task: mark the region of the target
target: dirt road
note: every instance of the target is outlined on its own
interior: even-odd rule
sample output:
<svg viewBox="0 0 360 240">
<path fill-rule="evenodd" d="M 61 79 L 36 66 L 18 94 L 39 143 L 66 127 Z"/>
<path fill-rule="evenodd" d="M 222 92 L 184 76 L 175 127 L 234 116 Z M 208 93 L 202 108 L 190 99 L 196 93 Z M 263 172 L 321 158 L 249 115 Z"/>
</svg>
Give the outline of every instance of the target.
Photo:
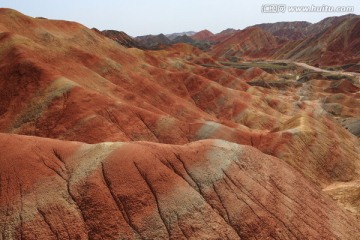
<svg viewBox="0 0 360 240">
<path fill-rule="evenodd" d="M 334 73 L 332 74 L 346 75 L 351 76 L 360 77 L 360 73 L 351 72 L 335 71 L 331 71 L 323 69 L 309 65 L 305 63 L 297 62 L 293 62 L 295 65 L 312 70 L 317 72 Z"/>
</svg>

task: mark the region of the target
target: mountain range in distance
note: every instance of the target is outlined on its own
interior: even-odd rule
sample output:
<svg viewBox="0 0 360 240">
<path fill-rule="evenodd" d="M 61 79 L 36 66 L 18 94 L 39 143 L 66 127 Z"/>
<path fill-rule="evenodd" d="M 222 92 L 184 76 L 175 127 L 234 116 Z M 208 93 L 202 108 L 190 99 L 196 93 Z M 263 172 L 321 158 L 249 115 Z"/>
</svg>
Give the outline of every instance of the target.
<svg viewBox="0 0 360 240">
<path fill-rule="evenodd" d="M 196 32 L 191 31 L 181 33 L 152 35 L 140 36 L 133 38 L 127 35 L 123 32 L 111 31 L 102 31 L 103 35 L 113 38 L 118 34 L 119 36 L 116 41 L 127 47 L 137 47 L 143 49 L 150 49 L 154 50 L 178 43 L 186 43 L 197 47 L 203 50 L 212 52 L 217 56 L 228 60 L 245 59 L 259 57 L 273 59 L 286 59 L 306 62 L 313 65 L 320 66 L 341 66 L 350 71 L 359 71 L 360 67 L 358 63 L 360 60 L 359 55 L 360 51 L 359 32 L 360 16 L 352 14 L 348 14 L 340 17 L 329 17 L 317 23 L 313 24 L 305 21 L 293 22 L 283 22 L 259 24 L 249 27 L 243 30 L 227 29 L 219 33 L 215 34 L 207 30 Z M 347 28 L 347 32 L 342 30 Z M 252 51 L 256 47 L 256 52 Z"/>
</svg>

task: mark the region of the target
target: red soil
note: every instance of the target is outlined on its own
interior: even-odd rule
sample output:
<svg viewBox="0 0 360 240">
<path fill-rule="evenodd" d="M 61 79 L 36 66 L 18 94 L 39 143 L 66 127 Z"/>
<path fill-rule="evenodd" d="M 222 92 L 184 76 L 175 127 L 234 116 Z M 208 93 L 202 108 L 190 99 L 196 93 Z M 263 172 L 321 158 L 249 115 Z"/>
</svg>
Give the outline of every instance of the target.
<svg viewBox="0 0 360 240">
<path fill-rule="evenodd" d="M 261 79 L 272 81 L 276 76 L 257 68 L 241 70 L 223 66 L 212 56 L 186 44 L 180 44 L 158 51 L 145 51 L 125 48 L 113 41 L 77 23 L 31 18 L 9 9 L 0 9 L 0 130 L 0 236 L 4 239 L 120 239 L 188 238 L 201 239 L 262 239 L 269 238 L 358 239 L 359 225 L 355 218 L 360 212 L 357 184 L 360 178 L 359 140 L 325 113 L 324 109 L 336 110 L 339 116 L 359 116 L 357 86 L 344 80 L 333 86 L 330 81 L 314 79 L 304 83 L 301 87 L 291 86 L 285 90 L 250 86 L 251 81 Z M 266 49 L 277 44 L 272 36 L 257 38 L 261 32 L 257 29 L 249 29 L 229 40 L 235 46 L 239 40 L 249 48 L 245 51 L 241 44 L 237 48 L 239 55 L 260 47 Z M 333 104 L 343 105 L 340 111 Z"/>
<path fill-rule="evenodd" d="M 360 228 L 354 217 L 346 214 L 311 182 L 281 160 L 262 153 L 254 148 L 239 145 L 221 140 L 206 140 L 182 146 L 168 145 L 141 142 L 137 143 L 103 143 L 94 145 L 4 134 L 0 134 L 1 149 L 5 150 L 0 158 L 1 168 L 1 186 L 6 189 L 0 197 L 2 235 L 5 239 L 20 238 L 32 239 L 71 238 L 82 239 L 115 238 L 139 239 L 168 238 L 172 239 L 189 238 L 205 239 L 226 238 L 234 239 L 263 238 L 270 236 L 277 239 L 298 238 L 347 239 L 359 237 Z"/>
<path fill-rule="evenodd" d="M 193 38 L 195 40 L 210 41 L 212 36 L 214 36 L 214 34 L 208 30 L 203 30 L 199 32 L 198 32 L 192 36 L 190 37 Z"/>
</svg>

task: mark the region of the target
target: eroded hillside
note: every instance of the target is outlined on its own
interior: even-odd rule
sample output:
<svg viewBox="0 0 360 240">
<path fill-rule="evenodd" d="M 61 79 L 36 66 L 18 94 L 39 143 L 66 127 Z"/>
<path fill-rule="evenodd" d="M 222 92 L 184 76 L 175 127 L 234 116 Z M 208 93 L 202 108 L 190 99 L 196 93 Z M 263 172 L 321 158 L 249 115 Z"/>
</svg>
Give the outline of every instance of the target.
<svg viewBox="0 0 360 240">
<path fill-rule="evenodd" d="M 360 147 L 358 135 L 360 112 L 359 77 L 329 72 L 315 72 L 290 62 L 251 61 L 239 63 L 224 62 L 215 55 L 186 44 L 177 44 L 155 51 L 126 48 L 95 31 L 73 22 L 30 18 L 10 9 L 0 9 L 0 146 L 0 239 L 289 239 L 358 239 L 360 226 L 357 220 L 360 213 L 359 193 Z M 250 44 L 248 51 L 262 46 L 267 47 L 266 40 L 255 42 L 245 39 Z M 255 37 L 262 32 L 252 29 Z M 240 44 L 236 49 L 246 51 Z M 275 45 L 277 40 L 269 35 Z"/>
</svg>

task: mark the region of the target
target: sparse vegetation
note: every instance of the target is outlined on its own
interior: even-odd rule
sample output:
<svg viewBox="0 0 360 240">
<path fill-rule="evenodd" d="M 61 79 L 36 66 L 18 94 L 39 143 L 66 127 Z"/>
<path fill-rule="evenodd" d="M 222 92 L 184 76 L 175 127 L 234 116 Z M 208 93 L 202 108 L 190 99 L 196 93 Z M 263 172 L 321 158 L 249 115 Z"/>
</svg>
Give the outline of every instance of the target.
<svg viewBox="0 0 360 240">
<path fill-rule="evenodd" d="M 240 63 L 234 62 L 220 62 L 225 66 L 241 69 L 246 70 L 253 67 L 257 67 L 262 69 L 267 72 L 272 73 L 285 70 L 295 70 L 296 68 L 296 66 L 290 63 L 283 63 L 267 62 L 263 62 L 256 61 L 252 62 L 244 62 Z"/>
<path fill-rule="evenodd" d="M 336 80 L 346 79 L 352 82 L 354 82 L 354 78 L 350 76 L 342 74 L 332 73 L 322 73 L 318 72 L 311 71 L 301 74 L 298 80 L 300 82 L 307 82 L 307 81 L 315 79 L 320 80 L 331 80 L 338 81 Z"/>
</svg>

